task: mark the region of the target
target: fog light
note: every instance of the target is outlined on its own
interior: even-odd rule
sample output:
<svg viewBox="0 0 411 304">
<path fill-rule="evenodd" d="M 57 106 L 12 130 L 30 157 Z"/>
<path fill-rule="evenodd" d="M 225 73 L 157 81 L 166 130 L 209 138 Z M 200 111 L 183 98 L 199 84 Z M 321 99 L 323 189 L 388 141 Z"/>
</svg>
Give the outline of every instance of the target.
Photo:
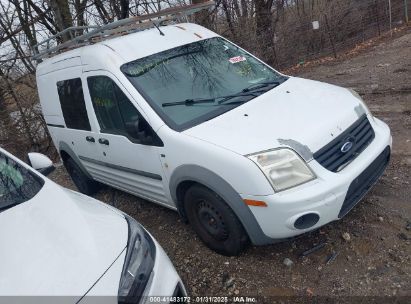
<svg viewBox="0 0 411 304">
<path fill-rule="evenodd" d="M 309 213 L 299 217 L 294 223 L 294 227 L 298 229 L 306 229 L 311 227 L 315 225 L 319 220 L 319 215 L 315 213 Z"/>
</svg>

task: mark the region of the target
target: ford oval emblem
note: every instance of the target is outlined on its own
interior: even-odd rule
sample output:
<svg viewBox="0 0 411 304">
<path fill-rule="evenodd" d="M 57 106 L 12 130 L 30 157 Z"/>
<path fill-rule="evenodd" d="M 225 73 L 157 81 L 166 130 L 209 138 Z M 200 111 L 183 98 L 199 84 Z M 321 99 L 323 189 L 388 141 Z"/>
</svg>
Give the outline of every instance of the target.
<svg viewBox="0 0 411 304">
<path fill-rule="evenodd" d="M 342 145 L 340 150 L 342 153 L 346 153 L 351 150 L 354 144 L 353 141 L 349 140 L 347 141 Z"/>
</svg>

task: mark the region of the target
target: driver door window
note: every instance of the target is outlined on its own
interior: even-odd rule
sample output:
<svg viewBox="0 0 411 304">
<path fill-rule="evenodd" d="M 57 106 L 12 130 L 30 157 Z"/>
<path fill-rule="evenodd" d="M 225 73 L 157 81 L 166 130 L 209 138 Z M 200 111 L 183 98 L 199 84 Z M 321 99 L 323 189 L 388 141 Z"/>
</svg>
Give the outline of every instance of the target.
<svg viewBox="0 0 411 304">
<path fill-rule="evenodd" d="M 147 134 L 151 134 L 152 132 L 151 128 L 120 88 L 107 76 L 92 76 L 87 78 L 90 95 L 97 119 L 99 123 L 102 133 L 107 133 L 127 136 L 133 142 L 141 143 L 141 138 L 146 138 Z"/>
</svg>

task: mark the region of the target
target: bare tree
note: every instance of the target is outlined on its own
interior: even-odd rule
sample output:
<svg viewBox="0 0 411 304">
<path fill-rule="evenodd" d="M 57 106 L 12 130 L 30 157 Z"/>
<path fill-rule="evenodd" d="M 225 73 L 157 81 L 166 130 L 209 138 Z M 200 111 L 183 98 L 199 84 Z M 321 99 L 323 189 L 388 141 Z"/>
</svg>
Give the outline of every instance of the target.
<svg viewBox="0 0 411 304">
<path fill-rule="evenodd" d="M 48 3 L 50 7 L 53 12 L 55 24 L 56 24 L 56 28 L 60 31 L 61 31 L 72 26 L 73 26 L 73 22 L 69 6 L 68 0 L 47 0 Z M 62 42 L 70 40 L 70 36 L 68 32 L 67 34 L 63 35 L 62 36 Z"/>
<path fill-rule="evenodd" d="M 389 18 L 385 0 L 216 0 L 216 5 L 214 9 L 196 14 L 195 21 L 229 38 L 242 47 L 256 54 L 269 64 L 279 68 L 284 68 L 323 56 L 333 55 L 337 57 L 344 51 L 369 38 L 384 34 L 389 27 Z M 171 6 L 193 3 L 199 3 L 206 0 L 23 0 L 0 1 L 0 143 L 9 142 L 14 138 L 22 138 L 27 145 L 48 149 L 51 144 L 44 121 L 40 114 L 34 74 L 37 63 L 30 58 L 32 52 L 38 42 L 71 26 L 98 25 L 106 24 L 117 20 L 148 13 L 156 12 Z M 391 0 L 393 21 L 404 21 L 404 0 Z M 71 38 L 68 33 L 55 43 L 62 43 Z M 312 21 L 317 21 L 319 28 L 314 30 Z M 15 145 L 23 146 L 20 142 L 15 141 Z"/>
<path fill-rule="evenodd" d="M 77 27 L 78 26 L 84 26 L 86 25 L 85 16 L 87 4 L 88 0 L 74 0 L 75 18 Z"/>
</svg>

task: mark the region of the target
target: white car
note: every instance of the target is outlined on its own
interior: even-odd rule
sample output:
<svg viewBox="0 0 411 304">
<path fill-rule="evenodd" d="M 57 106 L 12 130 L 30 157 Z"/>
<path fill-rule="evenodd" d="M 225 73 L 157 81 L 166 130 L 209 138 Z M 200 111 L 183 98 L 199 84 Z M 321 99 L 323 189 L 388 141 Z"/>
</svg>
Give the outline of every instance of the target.
<svg viewBox="0 0 411 304">
<path fill-rule="evenodd" d="M 54 143 L 71 177 L 81 192 L 91 195 L 98 187 L 98 181 L 178 211 L 193 227 L 205 244 L 219 253 L 230 255 L 239 254 L 250 242 L 256 245 L 268 244 L 312 230 L 344 216 L 354 207 L 382 174 L 389 160 L 392 140 L 388 126 L 372 115 L 358 94 L 351 90 L 324 83 L 283 75 L 249 53 L 217 34 L 196 24 L 182 23 L 150 28 L 111 39 L 109 34 L 102 41 L 80 47 L 46 58 L 38 65 L 36 75 L 42 110 Z"/>
<path fill-rule="evenodd" d="M 77 303 L 90 303 L 98 296 L 99 303 L 140 303 L 145 300 L 149 301 L 150 296 L 175 296 L 184 297 L 186 292 L 182 282 L 169 259 L 161 247 L 138 222 L 115 208 L 94 199 L 59 186 L 0 148 L 0 296 L 4 299 L 8 297 L 19 297 L 20 301 L 56 302 Z M 52 165 L 51 161 L 41 154 L 31 153 L 29 157 L 34 168 L 49 172 Z M 42 300 L 25 296 L 45 296 Z M 14 303 L 13 298 L 9 298 L 9 303 Z"/>
</svg>

